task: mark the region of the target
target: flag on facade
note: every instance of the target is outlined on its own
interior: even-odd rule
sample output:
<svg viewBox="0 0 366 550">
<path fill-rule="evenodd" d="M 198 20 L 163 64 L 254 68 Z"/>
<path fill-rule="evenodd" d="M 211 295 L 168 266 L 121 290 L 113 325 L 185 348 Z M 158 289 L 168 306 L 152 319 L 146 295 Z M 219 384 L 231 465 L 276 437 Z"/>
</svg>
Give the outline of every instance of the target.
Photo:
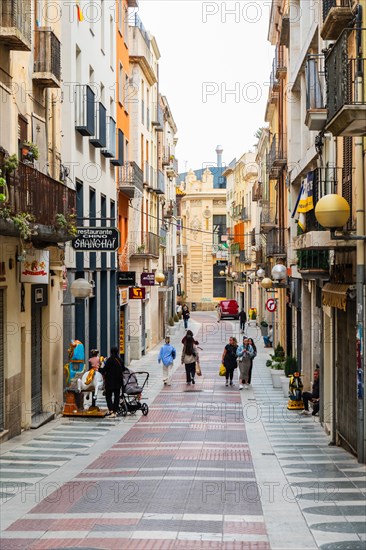
<svg viewBox="0 0 366 550">
<path fill-rule="evenodd" d="M 308 212 L 314 208 L 313 197 L 313 186 L 314 172 L 308 172 L 307 178 L 303 180 L 301 187 L 299 199 L 297 207 L 297 213 L 299 214 L 299 218 L 298 223 L 303 232 L 306 228 L 306 212 Z"/>
<path fill-rule="evenodd" d="M 84 20 L 84 19 L 81 8 L 79 2 L 77 2 L 76 5 L 78 21 L 80 22 Z"/>
</svg>

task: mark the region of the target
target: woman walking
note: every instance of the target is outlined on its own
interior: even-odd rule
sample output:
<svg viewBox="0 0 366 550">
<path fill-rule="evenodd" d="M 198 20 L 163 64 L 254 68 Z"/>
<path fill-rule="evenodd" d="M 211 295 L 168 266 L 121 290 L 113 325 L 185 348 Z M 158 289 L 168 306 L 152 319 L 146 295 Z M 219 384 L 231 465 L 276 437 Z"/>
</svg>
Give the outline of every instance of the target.
<svg viewBox="0 0 366 550">
<path fill-rule="evenodd" d="M 248 380 L 248 382 L 249 386 L 251 384 L 251 380 L 253 365 L 254 358 L 256 357 L 257 353 L 257 349 L 255 344 L 252 338 L 248 338 L 248 343 L 252 346 L 254 353 L 253 357 L 251 359 L 251 363 L 249 371 Z"/>
<path fill-rule="evenodd" d="M 229 342 L 225 347 L 222 357 L 222 363 L 224 364 L 226 371 L 226 386 L 228 386 L 230 381 L 230 386 L 236 385 L 233 382 L 233 375 L 234 371 L 237 366 L 237 359 L 236 354 L 238 346 L 237 341 L 235 337 L 230 337 Z"/>
<path fill-rule="evenodd" d="M 181 363 L 185 365 L 186 375 L 186 380 L 187 384 L 195 384 L 195 367 L 198 355 L 197 349 L 194 343 L 193 336 L 187 335 L 184 345 L 182 350 Z"/>
<path fill-rule="evenodd" d="M 187 329 L 188 327 L 188 321 L 190 317 L 190 314 L 188 306 L 185 303 L 182 308 L 182 313 L 184 324 L 184 328 Z"/>
<path fill-rule="evenodd" d="M 118 410 L 123 377 L 124 364 L 118 355 L 118 347 L 112 347 L 110 356 L 107 360 L 104 367 L 99 370 L 104 375 L 105 383 L 105 395 L 109 411 L 108 416 L 115 417 Z"/>
<path fill-rule="evenodd" d="M 254 352 L 253 347 L 249 344 L 249 340 L 246 336 L 243 339 L 243 344 L 238 347 L 237 351 L 237 355 L 239 359 L 239 370 L 240 374 L 239 385 L 239 389 L 242 390 L 243 388 L 248 389 L 249 376 L 249 372 L 251 365 L 252 357 L 254 356 Z"/>
</svg>

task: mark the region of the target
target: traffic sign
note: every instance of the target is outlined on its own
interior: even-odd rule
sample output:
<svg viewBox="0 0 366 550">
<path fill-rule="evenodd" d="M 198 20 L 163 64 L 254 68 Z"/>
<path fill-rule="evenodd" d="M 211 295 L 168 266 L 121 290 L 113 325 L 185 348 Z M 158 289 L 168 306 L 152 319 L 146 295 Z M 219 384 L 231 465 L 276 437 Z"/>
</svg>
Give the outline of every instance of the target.
<svg viewBox="0 0 366 550">
<path fill-rule="evenodd" d="M 266 308 L 269 312 L 273 312 L 276 311 L 277 307 L 277 305 L 275 299 L 271 298 L 267 300 L 266 304 Z"/>
</svg>

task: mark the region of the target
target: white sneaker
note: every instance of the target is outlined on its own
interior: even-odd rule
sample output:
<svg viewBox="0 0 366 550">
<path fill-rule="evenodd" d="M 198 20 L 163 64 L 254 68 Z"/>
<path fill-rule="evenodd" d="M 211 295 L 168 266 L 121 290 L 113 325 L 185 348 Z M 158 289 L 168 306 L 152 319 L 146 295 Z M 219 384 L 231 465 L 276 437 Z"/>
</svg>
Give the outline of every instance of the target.
<svg viewBox="0 0 366 550">
<path fill-rule="evenodd" d="M 303 409 L 300 413 L 300 415 L 306 415 L 306 416 L 311 414 L 310 411 L 308 411 L 304 409 L 304 411 Z"/>
<path fill-rule="evenodd" d="M 239 390 L 242 390 L 243 389 L 243 385 L 241 383 L 239 386 Z"/>
<path fill-rule="evenodd" d="M 248 389 L 249 386 L 246 384 L 244 385 L 244 389 Z"/>
</svg>

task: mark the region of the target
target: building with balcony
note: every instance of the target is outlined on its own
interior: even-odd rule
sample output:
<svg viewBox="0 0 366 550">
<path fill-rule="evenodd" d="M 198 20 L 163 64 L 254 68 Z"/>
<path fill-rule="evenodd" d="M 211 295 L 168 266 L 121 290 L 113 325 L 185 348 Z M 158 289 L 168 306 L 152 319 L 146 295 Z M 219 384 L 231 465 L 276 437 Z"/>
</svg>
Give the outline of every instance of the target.
<svg viewBox="0 0 366 550">
<path fill-rule="evenodd" d="M 226 277 L 219 273 L 228 266 L 228 257 L 226 203 L 226 189 L 215 187 L 214 175 L 208 168 L 204 171 L 201 179 L 197 178 L 196 173 L 192 170 L 188 172 L 183 183 L 181 173 L 179 177 L 181 194 L 180 195 L 180 211 L 182 223 L 180 250 L 187 251 L 187 255 L 181 254 L 183 265 L 179 270 L 183 274 L 182 283 L 182 301 L 187 303 L 191 307 L 194 302 L 197 310 L 213 310 L 218 302 L 226 296 Z M 218 155 L 217 164 L 221 167 L 221 160 L 222 148 L 217 147 Z"/>
<path fill-rule="evenodd" d="M 76 201 L 75 189 L 69 185 L 62 168 L 61 143 L 61 105 L 58 94 L 61 78 L 61 22 L 47 20 L 47 10 L 41 10 L 39 4 L 26 0 L 4 0 L 0 6 L 0 188 L 0 253 L 0 438 L 10 438 L 31 427 L 36 428 L 59 413 L 63 405 L 63 303 L 65 243 L 73 238 Z"/>
<path fill-rule="evenodd" d="M 107 3 L 98 0 L 91 4 L 86 17 L 80 19 L 76 6 L 63 6 L 61 20 L 63 36 L 68 37 L 63 41 L 62 56 L 62 148 L 63 165 L 67 175 L 67 179 L 76 191 L 76 214 L 78 227 L 105 227 L 118 228 L 118 203 L 116 177 L 123 161 L 126 147 L 125 133 L 128 137 L 126 115 L 120 112 L 117 119 L 117 103 L 124 102 L 124 97 L 117 94 L 116 84 L 121 85 L 121 80 L 117 80 L 117 55 L 116 28 L 124 32 L 126 21 L 126 2 L 118 3 L 118 8 L 123 9 L 115 14 L 107 8 Z M 118 317 L 119 303 L 117 281 L 117 251 L 77 251 L 69 245 L 66 251 L 67 276 L 68 286 L 77 278 L 86 278 L 94 286 L 93 296 L 71 307 L 64 307 L 64 358 L 66 363 L 68 342 L 75 338 L 84 343 L 87 355 L 91 349 L 99 349 L 102 356 L 108 355 L 111 347 L 118 342 Z M 126 63 L 125 53 L 118 42 L 119 61 Z M 67 290 L 64 301 L 68 303 L 73 301 Z M 80 10 L 85 9 L 84 4 L 80 3 Z"/>
</svg>

